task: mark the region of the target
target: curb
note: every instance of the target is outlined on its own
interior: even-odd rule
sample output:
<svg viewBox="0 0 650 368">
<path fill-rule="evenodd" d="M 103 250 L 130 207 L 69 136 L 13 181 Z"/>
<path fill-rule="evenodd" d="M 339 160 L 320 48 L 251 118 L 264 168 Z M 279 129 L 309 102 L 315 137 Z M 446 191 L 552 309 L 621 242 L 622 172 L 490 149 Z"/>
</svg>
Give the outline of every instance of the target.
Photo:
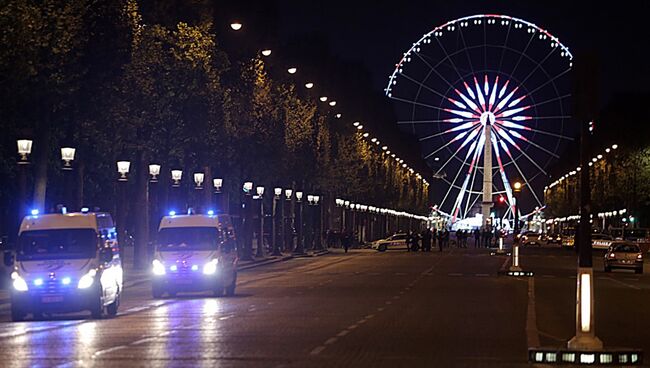
<svg viewBox="0 0 650 368">
<path fill-rule="evenodd" d="M 294 254 L 293 257 L 299 258 L 303 258 L 316 257 L 324 255 L 330 253 L 329 250 L 321 250 L 319 251 L 312 252 L 310 253 Z"/>
</svg>

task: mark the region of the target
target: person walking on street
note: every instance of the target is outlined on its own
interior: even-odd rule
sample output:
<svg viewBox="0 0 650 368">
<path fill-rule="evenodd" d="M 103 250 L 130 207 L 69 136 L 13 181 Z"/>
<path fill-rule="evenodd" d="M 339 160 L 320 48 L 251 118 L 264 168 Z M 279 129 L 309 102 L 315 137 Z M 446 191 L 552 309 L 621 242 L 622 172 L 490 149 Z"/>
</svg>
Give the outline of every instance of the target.
<svg viewBox="0 0 650 368">
<path fill-rule="evenodd" d="M 474 243 L 474 247 L 476 248 L 480 246 L 480 232 L 478 228 L 474 229 L 474 239 L 475 239 Z"/>
<path fill-rule="evenodd" d="M 412 236 L 410 231 L 407 231 L 406 233 L 405 244 L 406 242 L 407 251 L 410 252 L 412 247 Z"/>
<path fill-rule="evenodd" d="M 345 230 L 344 229 L 342 236 L 342 244 L 344 248 L 345 253 L 347 253 L 350 246 L 351 238 L 351 234 L 349 231 Z"/>
<path fill-rule="evenodd" d="M 424 252 L 430 252 L 431 250 L 431 233 L 429 229 L 425 229 L 422 233 L 422 248 Z"/>
</svg>

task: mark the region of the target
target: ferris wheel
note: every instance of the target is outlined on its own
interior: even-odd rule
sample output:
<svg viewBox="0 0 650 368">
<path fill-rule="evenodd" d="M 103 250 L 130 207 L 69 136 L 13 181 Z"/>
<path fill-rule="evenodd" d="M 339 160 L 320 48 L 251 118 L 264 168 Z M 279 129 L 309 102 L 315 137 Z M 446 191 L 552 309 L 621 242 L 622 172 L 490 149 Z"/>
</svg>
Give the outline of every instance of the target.
<svg viewBox="0 0 650 368">
<path fill-rule="evenodd" d="M 395 102 L 399 125 L 420 139 L 424 159 L 434 171 L 434 178 L 443 181 L 445 190 L 437 194 L 437 211 L 454 221 L 472 216 L 476 207 L 481 207 L 484 224 L 489 217 L 494 195 L 504 197 L 510 208 L 503 216 L 512 215 L 514 198 L 511 188 L 511 180 L 521 180 L 535 207 L 543 208 L 543 193 L 548 165 L 559 158 L 558 153 L 563 144 L 573 140 L 569 123 L 570 113 L 572 54 L 554 35 L 532 23 L 505 15 L 475 15 L 450 21 L 425 34 L 404 53 L 390 77 L 384 93 Z"/>
</svg>

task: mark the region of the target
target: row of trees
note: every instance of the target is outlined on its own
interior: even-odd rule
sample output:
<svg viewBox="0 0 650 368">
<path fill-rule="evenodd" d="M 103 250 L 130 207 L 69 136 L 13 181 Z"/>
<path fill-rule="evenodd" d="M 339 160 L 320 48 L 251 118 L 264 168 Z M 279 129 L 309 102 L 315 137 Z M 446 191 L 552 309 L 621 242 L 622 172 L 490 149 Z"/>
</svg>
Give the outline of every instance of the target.
<svg viewBox="0 0 650 368">
<path fill-rule="evenodd" d="M 63 189 L 58 149 L 63 146 L 76 147 L 74 208 L 85 204 L 113 210 L 116 205 L 116 160 L 132 161 L 130 186 L 131 206 L 141 206 L 147 195 L 147 164 L 155 162 L 163 165 L 162 177 L 169 176 L 169 169 L 183 169 L 185 181 L 193 171 L 205 172 L 207 180 L 218 176 L 224 178 L 224 192 L 240 193 L 242 181 L 249 180 L 269 186 L 281 185 L 424 214 L 428 199 L 427 186 L 374 145 L 364 140 L 351 126 L 335 118 L 333 108 L 320 102 L 281 68 L 275 69 L 258 53 L 243 55 L 222 48 L 209 16 L 194 24 L 179 22 L 173 25 L 145 24 L 136 0 L 106 1 L 71 0 L 64 3 L 52 0 L 39 1 L 11 0 L 0 6 L 1 47 L 0 52 L 1 103 L 0 108 L 0 180 L 1 232 L 8 232 L 15 217 L 17 185 L 16 138 L 34 139 L 33 163 L 28 182 L 33 189 L 31 200 L 35 207 L 47 210 L 63 200 Z"/>
</svg>

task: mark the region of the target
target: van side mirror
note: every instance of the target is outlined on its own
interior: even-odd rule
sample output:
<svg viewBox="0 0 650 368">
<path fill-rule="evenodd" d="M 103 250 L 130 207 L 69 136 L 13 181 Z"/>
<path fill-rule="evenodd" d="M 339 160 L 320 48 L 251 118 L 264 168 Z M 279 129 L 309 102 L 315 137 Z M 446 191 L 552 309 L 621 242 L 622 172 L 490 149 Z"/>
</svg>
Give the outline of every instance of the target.
<svg viewBox="0 0 650 368">
<path fill-rule="evenodd" d="M 100 250 L 100 261 L 103 263 L 110 263 L 113 259 L 113 251 L 111 247 L 105 247 Z"/>
<path fill-rule="evenodd" d="M 14 264 L 14 257 L 13 252 L 9 251 L 5 251 L 4 254 L 4 259 L 3 259 L 5 266 L 10 267 L 12 267 Z"/>
</svg>

